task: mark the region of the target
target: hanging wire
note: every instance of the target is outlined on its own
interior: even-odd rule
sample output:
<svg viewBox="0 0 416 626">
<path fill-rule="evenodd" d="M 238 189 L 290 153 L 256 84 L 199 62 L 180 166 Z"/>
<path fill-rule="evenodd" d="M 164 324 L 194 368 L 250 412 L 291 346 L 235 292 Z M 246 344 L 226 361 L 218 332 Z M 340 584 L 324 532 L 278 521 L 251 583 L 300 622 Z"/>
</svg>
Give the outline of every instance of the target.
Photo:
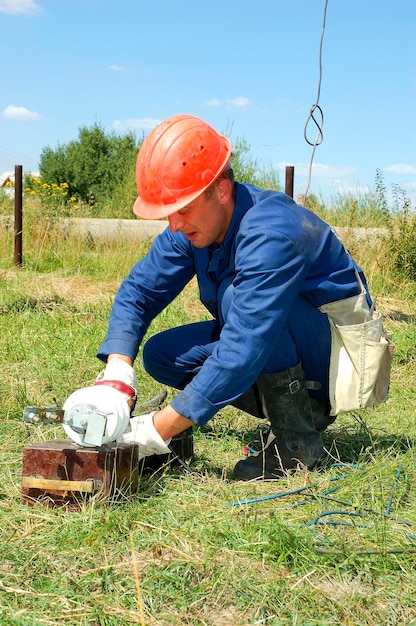
<svg viewBox="0 0 416 626">
<path fill-rule="evenodd" d="M 316 102 L 311 106 L 309 115 L 306 121 L 304 129 L 304 138 L 309 145 L 313 147 L 308 170 L 308 178 L 306 188 L 303 199 L 303 203 L 305 206 L 311 180 L 312 166 L 314 157 L 317 146 L 321 144 L 323 140 L 323 130 L 324 117 L 322 109 L 319 105 L 322 77 L 322 57 L 323 41 L 325 32 L 327 8 L 329 0 L 325 0 L 323 23 L 320 41 L 319 54 L 319 76 Z M 317 129 L 317 133 L 313 142 L 308 139 L 307 133 L 308 125 L 312 120 Z M 315 117 L 316 112 L 318 114 L 319 120 Z"/>
</svg>

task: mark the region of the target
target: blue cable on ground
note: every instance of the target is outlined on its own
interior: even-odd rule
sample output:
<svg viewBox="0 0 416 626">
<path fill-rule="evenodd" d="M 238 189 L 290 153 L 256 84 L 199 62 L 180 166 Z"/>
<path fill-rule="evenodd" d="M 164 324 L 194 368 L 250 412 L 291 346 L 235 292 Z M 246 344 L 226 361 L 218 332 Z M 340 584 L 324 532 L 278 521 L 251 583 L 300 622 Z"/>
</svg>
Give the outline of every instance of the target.
<svg viewBox="0 0 416 626">
<path fill-rule="evenodd" d="M 362 518 L 366 517 L 366 513 L 338 510 L 333 510 L 321 513 L 315 517 L 312 521 L 307 524 L 316 533 L 316 527 L 318 524 L 331 525 L 353 526 L 358 528 L 373 528 L 373 525 L 333 520 L 322 521 L 322 518 L 337 515 L 344 516 L 348 516 L 352 518 Z M 299 494 L 306 491 L 310 491 L 317 486 L 316 483 L 300 488 L 281 492 L 267 496 L 228 503 L 226 506 L 240 506 L 257 503 Z M 411 523 L 403 520 L 399 520 L 390 514 L 392 502 L 397 488 L 402 469 L 402 463 L 400 463 L 397 470 L 386 508 L 384 514 L 368 508 L 363 509 L 367 514 L 371 514 L 394 520 L 409 527 L 414 527 Z M 396 554 L 416 553 L 416 548 L 406 548 L 388 549 L 378 548 L 380 549 L 358 550 L 352 554 L 359 555 Z M 290 506 L 294 507 L 302 505 L 319 498 L 328 499 L 347 506 L 356 507 L 353 503 L 332 498 L 328 495 L 336 491 L 341 488 L 338 486 L 318 494 L 311 493 L 309 499 Z M 317 552 L 328 554 L 345 554 L 345 550 L 323 548 L 315 545 L 314 547 Z M 349 467 L 353 469 L 364 469 L 357 465 L 353 464 L 336 463 L 330 467 Z M 416 541 L 416 535 L 405 531 L 405 536 L 412 541 Z M 344 474 L 340 476 L 331 478 L 330 481 L 337 481 L 348 476 L 348 474 Z M 330 542 L 317 536 L 320 541 Z"/>
</svg>

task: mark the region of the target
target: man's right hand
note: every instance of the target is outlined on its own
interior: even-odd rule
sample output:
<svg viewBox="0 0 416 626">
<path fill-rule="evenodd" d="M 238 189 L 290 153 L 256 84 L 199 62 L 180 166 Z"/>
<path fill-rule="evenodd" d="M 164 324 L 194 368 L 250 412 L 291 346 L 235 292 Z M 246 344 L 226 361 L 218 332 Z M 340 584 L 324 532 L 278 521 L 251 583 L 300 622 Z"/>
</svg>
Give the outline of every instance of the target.
<svg viewBox="0 0 416 626">
<path fill-rule="evenodd" d="M 121 392 L 125 396 L 130 409 L 133 410 L 136 401 L 138 389 L 138 381 L 132 365 L 122 358 L 115 356 L 109 359 L 105 368 L 98 375 L 94 386 L 103 385 L 109 386 L 114 388 Z"/>
</svg>

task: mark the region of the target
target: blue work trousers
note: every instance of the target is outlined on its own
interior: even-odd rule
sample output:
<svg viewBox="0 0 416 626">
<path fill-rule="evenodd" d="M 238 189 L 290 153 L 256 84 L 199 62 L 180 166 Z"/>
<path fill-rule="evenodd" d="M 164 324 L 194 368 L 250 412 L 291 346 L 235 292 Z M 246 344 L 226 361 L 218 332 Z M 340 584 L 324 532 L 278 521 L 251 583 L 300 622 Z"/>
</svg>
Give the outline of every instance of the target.
<svg viewBox="0 0 416 626">
<path fill-rule="evenodd" d="M 264 365 L 262 371 L 254 374 L 253 383 L 258 375 L 275 373 L 296 365 L 301 361 L 306 380 L 315 381 L 321 383 L 321 388 L 310 392 L 310 396 L 324 401 L 328 401 L 328 385 L 331 338 L 328 317 L 302 298 L 298 297 L 295 301 L 284 327 L 281 331 L 277 340 L 273 337 L 268 338 L 269 342 L 276 342 L 271 355 Z M 151 337 L 145 344 L 143 350 L 143 365 L 148 374 L 161 383 L 177 389 L 182 390 L 198 372 L 207 358 L 212 352 L 220 338 L 221 325 L 226 319 L 226 313 L 232 297 L 232 286 L 225 290 L 222 300 L 220 323 L 215 320 L 198 322 L 166 330 Z"/>
</svg>

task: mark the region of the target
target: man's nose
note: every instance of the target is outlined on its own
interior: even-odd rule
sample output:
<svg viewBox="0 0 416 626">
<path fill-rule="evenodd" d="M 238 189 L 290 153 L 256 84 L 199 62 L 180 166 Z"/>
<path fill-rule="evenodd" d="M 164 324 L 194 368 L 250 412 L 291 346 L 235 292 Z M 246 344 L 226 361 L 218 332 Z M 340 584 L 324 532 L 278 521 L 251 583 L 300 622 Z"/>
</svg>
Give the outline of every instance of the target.
<svg viewBox="0 0 416 626">
<path fill-rule="evenodd" d="M 177 213 L 174 213 L 170 215 L 169 214 L 168 218 L 170 229 L 172 232 L 176 232 L 181 230 L 183 228 L 184 222 L 184 221 L 181 215 Z"/>
</svg>

